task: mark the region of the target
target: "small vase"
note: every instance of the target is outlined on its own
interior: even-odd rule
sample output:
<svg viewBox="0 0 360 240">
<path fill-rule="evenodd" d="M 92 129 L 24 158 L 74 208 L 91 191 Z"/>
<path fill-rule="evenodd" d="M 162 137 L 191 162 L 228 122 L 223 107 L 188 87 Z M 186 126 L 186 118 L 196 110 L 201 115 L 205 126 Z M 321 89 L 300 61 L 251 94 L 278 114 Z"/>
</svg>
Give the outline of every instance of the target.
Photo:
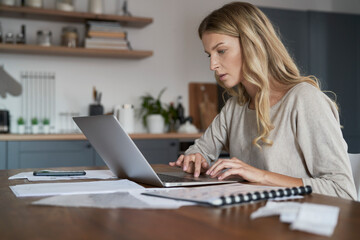
<svg viewBox="0 0 360 240">
<path fill-rule="evenodd" d="M 43 125 L 43 133 L 46 134 L 50 134 L 50 125 Z"/>
<path fill-rule="evenodd" d="M 32 124 L 31 129 L 32 134 L 39 134 L 39 126 L 37 125 L 33 125 Z"/>
<path fill-rule="evenodd" d="M 157 134 L 162 133 L 164 133 L 165 128 L 165 124 L 164 119 L 161 114 L 152 114 L 147 117 L 147 124 L 149 133 Z"/>
<path fill-rule="evenodd" d="M 18 125 L 18 134 L 25 134 L 25 125 Z"/>
</svg>

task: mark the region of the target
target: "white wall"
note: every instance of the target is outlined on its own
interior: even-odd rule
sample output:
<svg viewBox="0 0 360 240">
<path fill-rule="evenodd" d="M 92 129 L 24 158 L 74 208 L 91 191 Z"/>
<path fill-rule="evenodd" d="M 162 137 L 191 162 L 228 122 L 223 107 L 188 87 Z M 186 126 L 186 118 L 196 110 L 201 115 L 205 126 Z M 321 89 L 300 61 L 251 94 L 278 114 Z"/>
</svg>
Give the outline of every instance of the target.
<svg viewBox="0 0 360 240">
<path fill-rule="evenodd" d="M 20 71 L 40 71 L 56 73 L 56 112 L 78 112 L 85 116 L 88 111 L 88 106 L 92 101 L 92 87 L 96 86 L 103 94 L 102 102 L 106 112 L 111 110 L 115 104 L 131 103 L 139 107 L 139 96 L 147 92 L 155 95 L 164 87 L 168 88 L 162 98 L 166 102 L 175 101 L 178 95 L 183 96 L 186 112 L 188 112 L 188 82 L 215 82 L 213 75 L 208 66 L 208 59 L 197 36 L 197 27 L 201 20 L 211 11 L 230 1 L 222 0 L 129 0 L 129 10 L 135 16 L 152 17 L 155 21 L 143 29 L 127 29 L 133 48 L 141 50 L 154 50 L 154 56 L 140 60 L 117 59 L 105 58 L 46 56 L 14 54 L 6 54 L 0 53 L 0 65 L 4 65 L 6 71 L 19 80 Z M 259 6 L 306 10 L 330 11 L 360 14 L 360 0 L 254 0 L 249 1 Z M 40 29 L 52 29 L 55 44 L 59 44 L 62 26 L 72 25 L 78 27 L 80 33 L 84 33 L 83 24 L 56 22 L 49 22 L 0 17 L 0 21 L 4 32 L 19 32 L 20 26 L 25 22 L 27 29 L 27 43 L 35 43 L 36 31 Z M 16 131 L 15 127 L 15 120 L 20 114 L 20 97 L 9 96 L 5 99 L 0 98 L 0 108 L 4 106 L 11 111 L 12 119 L 12 132 Z M 105 0 L 105 13 L 114 14 L 116 9 L 116 0 Z M 76 0 L 76 11 L 87 11 L 87 0 Z M 55 0 L 46 0 L 45 8 L 52 8 Z M 138 132 L 144 131 L 139 123 L 136 128 Z M 57 116 L 57 130 L 60 126 L 60 120 Z"/>
</svg>

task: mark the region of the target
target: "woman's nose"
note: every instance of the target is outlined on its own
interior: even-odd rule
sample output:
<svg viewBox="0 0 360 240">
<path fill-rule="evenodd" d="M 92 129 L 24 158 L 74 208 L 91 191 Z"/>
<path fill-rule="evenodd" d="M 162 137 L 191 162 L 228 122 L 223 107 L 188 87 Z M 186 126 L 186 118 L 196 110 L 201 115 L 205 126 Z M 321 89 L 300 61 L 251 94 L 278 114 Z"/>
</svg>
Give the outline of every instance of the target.
<svg viewBox="0 0 360 240">
<path fill-rule="evenodd" d="M 216 58 L 215 57 L 211 57 L 210 60 L 210 68 L 213 72 L 214 71 L 218 68 L 218 62 Z"/>
</svg>

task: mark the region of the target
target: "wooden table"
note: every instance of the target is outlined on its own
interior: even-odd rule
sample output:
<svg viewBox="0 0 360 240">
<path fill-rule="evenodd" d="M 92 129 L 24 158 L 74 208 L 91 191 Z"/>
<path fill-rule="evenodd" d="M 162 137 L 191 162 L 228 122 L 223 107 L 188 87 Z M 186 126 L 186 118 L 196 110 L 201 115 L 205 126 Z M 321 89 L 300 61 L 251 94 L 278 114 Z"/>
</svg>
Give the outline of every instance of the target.
<svg viewBox="0 0 360 240">
<path fill-rule="evenodd" d="M 329 238 L 298 231 L 290 231 L 289 224 L 281 223 L 278 217 L 270 217 L 250 220 L 249 216 L 254 211 L 266 203 L 262 202 L 244 205 L 237 205 L 220 208 L 213 208 L 201 206 L 189 206 L 174 210 L 144 210 L 122 209 L 108 209 L 65 207 L 37 206 L 30 205 L 31 202 L 41 198 L 16 198 L 10 189 L 10 185 L 30 183 L 26 180 L 8 180 L 8 177 L 20 172 L 34 170 L 32 169 L 17 169 L 15 170 L 0 170 L 0 239 L 142 239 L 198 239 L 215 239 L 219 240 L 234 239 L 351 239 L 359 239 L 360 233 L 360 203 L 317 194 L 313 194 L 302 199 L 294 201 L 317 203 L 331 205 L 340 207 L 340 213 L 337 226 L 333 236 Z M 159 169 L 168 168 L 165 166 L 155 165 L 154 168 Z M 89 169 L 100 169 L 98 168 L 85 168 Z M 70 168 L 74 170 L 80 168 Z"/>
</svg>

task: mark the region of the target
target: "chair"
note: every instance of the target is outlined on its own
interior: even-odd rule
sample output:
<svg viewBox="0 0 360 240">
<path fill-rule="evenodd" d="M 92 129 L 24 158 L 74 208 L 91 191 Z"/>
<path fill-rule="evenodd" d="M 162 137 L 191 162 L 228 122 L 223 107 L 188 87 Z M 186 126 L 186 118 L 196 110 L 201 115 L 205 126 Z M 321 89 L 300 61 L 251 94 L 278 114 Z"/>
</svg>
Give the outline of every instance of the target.
<svg viewBox="0 0 360 240">
<path fill-rule="evenodd" d="M 353 154 L 349 153 L 349 156 L 351 164 L 352 171 L 356 188 L 357 190 L 358 195 L 358 199 L 356 200 L 360 201 L 360 153 L 358 154 Z"/>
</svg>

